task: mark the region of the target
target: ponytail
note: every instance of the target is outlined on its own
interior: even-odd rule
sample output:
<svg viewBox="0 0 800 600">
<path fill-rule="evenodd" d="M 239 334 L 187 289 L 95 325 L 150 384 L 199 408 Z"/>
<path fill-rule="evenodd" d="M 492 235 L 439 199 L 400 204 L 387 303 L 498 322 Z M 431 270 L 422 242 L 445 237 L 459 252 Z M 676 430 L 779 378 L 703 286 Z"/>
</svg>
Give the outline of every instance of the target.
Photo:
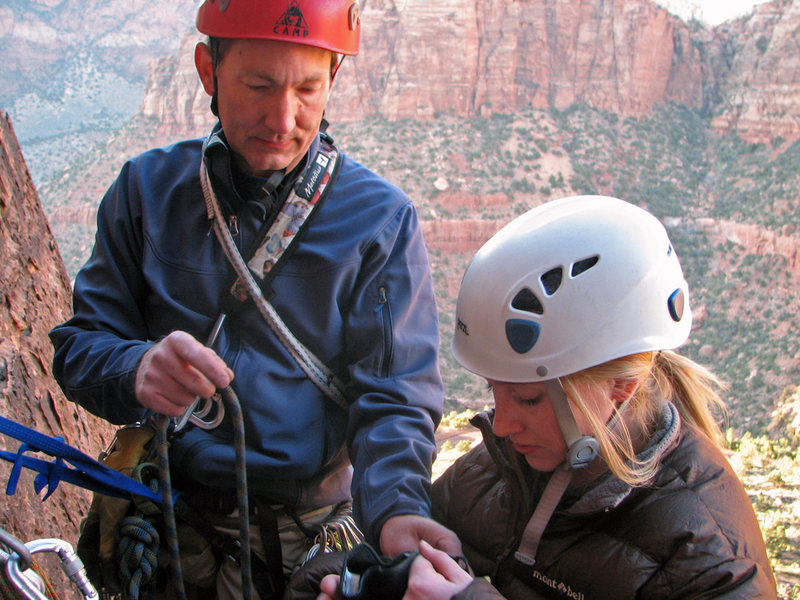
<svg viewBox="0 0 800 600">
<path fill-rule="evenodd" d="M 649 431 L 662 413 L 665 401 L 673 403 L 680 415 L 683 426 L 690 427 L 706 436 L 719 446 L 723 447 L 724 437 L 712 410 L 719 409 L 724 416 L 725 404 L 715 390 L 723 387 L 722 382 L 708 369 L 673 351 L 639 353 L 615 359 L 561 379 L 568 396 L 588 420 L 607 466 L 618 478 L 632 486 L 646 485 L 659 470 L 661 457 L 656 454 L 642 461 L 637 459 L 632 432 Z M 636 382 L 635 390 L 618 411 L 612 426 L 599 420 L 582 399 L 582 393 L 609 394 L 609 390 L 615 380 Z"/>
<path fill-rule="evenodd" d="M 727 418 L 726 407 L 716 390 L 726 387 L 721 380 L 709 370 L 688 358 L 673 351 L 663 351 L 656 354 L 652 376 L 661 389 L 666 399 L 671 401 L 678 409 L 683 423 L 704 434 L 721 447 L 724 443 L 724 437 L 719 423 L 714 415 L 714 408 L 719 411 L 723 420 Z"/>
</svg>

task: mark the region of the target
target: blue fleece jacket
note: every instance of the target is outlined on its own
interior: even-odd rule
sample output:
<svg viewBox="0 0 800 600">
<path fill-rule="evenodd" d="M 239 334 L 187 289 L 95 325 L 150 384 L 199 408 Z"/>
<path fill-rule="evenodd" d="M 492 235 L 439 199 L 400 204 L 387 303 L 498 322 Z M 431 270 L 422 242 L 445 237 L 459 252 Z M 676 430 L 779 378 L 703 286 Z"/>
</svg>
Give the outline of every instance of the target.
<svg viewBox="0 0 800 600">
<path fill-rule="evenodd" d="M 232 386 L 242 405 L 246 427 L 249 490 L 275 498 L 283 485 L 311 479 L 346 443 L 353 466 L 352 492 L 357 520 L 373 542 L 386 518 L 399 514 L 430 514 L 430 468 L 435 453 L 434 430 L 442 414 L 443 391 L 438 365 L 438 319 L 428 259 L 415 208 L 403 192 L 344 154 L 339 174 L 324 204 L 313 214 L 294 252 L 286 256 L 268 290 L 269 300 L 296 337 L 343 380 L 351 407 L 347 415 L 320 392 L 270 330 L 251 301 L 228 316 L 214 348 L 236 374 Z M 50 333 L 55 348 L 54 374 L 68 398 L 115 425 L 140 420 L 144 413 L 134 396 L 135 371 L 143 355 L 157 340 L 175 330 L 184 330 L 204 342 L 230 286 L 232 270 L 208 220 L 198 175 L 204 140 L 197 139 L 151 150 L 127 162 L 100 204 L 95 248 L 74 282 L 74 316 Z M 170 446 L 172 469 L 178 480 L 227 490 L 235 486 L 231 424 L 227 420 L 212 431 L 192 428 Z M 235 185 L 229 151 L 218 126 L 207 149 L 213 185 L 225 213 L 237 221 L 233 237 L 240 245 L 250 245 L 262 223 L 241 184 Z M 308 151 L 314 157 L 319 140 Z"/>
</svg>

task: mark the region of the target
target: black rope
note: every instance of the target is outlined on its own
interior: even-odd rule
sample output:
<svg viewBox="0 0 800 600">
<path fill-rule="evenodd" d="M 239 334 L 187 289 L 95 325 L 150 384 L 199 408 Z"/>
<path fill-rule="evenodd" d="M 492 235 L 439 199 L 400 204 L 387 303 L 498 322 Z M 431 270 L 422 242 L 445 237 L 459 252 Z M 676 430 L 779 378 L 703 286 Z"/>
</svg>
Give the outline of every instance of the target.
<svg viewBox="0 0 800 600">
<path fill-rule="evenodd" d="M 251 600 L 253 592 L 252 576 L 251 547 L 249 537 L 250 524 L 246 469 L 244 421 L 240 403 L 234 391 L 228 386 L 221 391 L 221 395 L 227 406 L 227 413 L 233 421 L 234 443 L 236 459 L 236 476 L 240 531 L 240 544 L 241 550 L 240 563 L 242 583 L 242 600 Z M 170 561 L 172 565 L 172 578 L 178 600 L 186 600 L 186 595 L 180 565 L 180 558 L 169 468 L 169 461 L 167 453 L 167 435 L 169 419 L 159 415 L 158 439 L 159 453 L 159 467 L 162 495 L 162 504 Z"/>
<path fill-rule="evenodd" d="M 240 527 L 242 596 L 243 600 L 251 600 L 253 588 L 252 577 L 251 552 L 249 534 L 249 505 L 245 453 L 245 437 L 243 416 L 240 404 L 233 390 L 229 386 L 222 390 L 221 394 L 227 405 L 227 409 L 233 421 L 234 441 L 236 456 L 236 468 L 237 496 L 239 508 Z"/>
<path fill-rule="evenodd" d="M 156 415 L 156 437 L 158 452 L 159 479 L 162 499 L 162 511 L 171 571 L 171 577 L 175 593 L 178 600 L 186 600 L 185 587 L 183 581 L 176 522 L 174 508 L 170 473 L 168 453 L 168 433 L 170 419 L 163 415 Z"/>
<path fill-rule="evenodd" d="M 142 587 L 151 581 L 157 570 L 157 558 L 160 541 L 158 533 L 153 525 L 144 519 L 140 512 L 136 515 L 122 520 L 117 531 L 117 542 L 120 553 L 120 574 L 127 587 L 128 600 L 137 600 Z M 229 386 L 221 391 L 222 398 L 226 403 L 228 413 L 233 421 L 234 442 L 236 458 L 236 480 L 240 530 L 240 563 L 242 582 L 242 600 L 251 600 L 253 594 L 251 548 L 249 536 L 250 527 L 246 467 L 244 420 L 240 404 L 235 393 Z M 180 561 L 180 554 L 168 456 L 168 439 L 170 419 L 163 415 L 153 415 L 156 429 L 159 481 L 162 499 L 161 510 L 163 518 L 172 582 L 177 600 L 187 599 Z"/>
<path fill-rule="evenodd" d="M 127 599 L 132 600 L 137 600 L 142 587 L 147 585 L 157 572 L 158 562 L 157 556 L 160 544 L 160 537 L 155 527 L 144 518 L 142 513 L 138 512 L 134 515 L 126 517 L 120 520 L 115 531 L 116 540 L 119 556 L 119 575 L 121 580 L 127 586 Z M 155 489 L 155 481 L 150 487 Z"/>
</svg>

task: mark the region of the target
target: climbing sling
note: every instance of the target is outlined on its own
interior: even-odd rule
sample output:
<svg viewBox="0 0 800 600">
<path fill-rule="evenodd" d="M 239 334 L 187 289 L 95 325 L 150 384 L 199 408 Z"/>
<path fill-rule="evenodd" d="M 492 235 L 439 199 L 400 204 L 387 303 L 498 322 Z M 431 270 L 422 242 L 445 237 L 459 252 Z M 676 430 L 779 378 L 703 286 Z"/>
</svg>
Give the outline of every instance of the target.
<svg viewBox="0 0 800 600">
<path fill-rule="evenodd" d="M 209 219 L 212 221 L 215 233 L 238 277 L 231 290 L 231 295 L 241 302 L 245 302 L 248 296 L 253 300 L 259 312 L 279 339 L 292 355 L 311 380 L 324 394 L 346 412 L 348 408 L 342 384 L 331 370 L 297 339 L 282 320 L 266 297 L 256 278 L 263 284 L 268 282 L 274 275 L 278 261 L 293 248 L 293 243 L 309 221 L 313 211 L 323 203 L 338 174 L 340 155 L 329 136 L 321 131 L 319 149 L 314 159 L 308 164 L 281 208 L 278 215 L 249 261 L 245 263 L 227 227 L 211 183 L 205 159 L 201 161 L 200 179 Z M 205 142 L 203 155 L 209 142 L 210 136 Z"/>
<path fill-rule="evenodd" d="M 343 385 L 330 369 L 296 338 L 280 317 L 263 292 L 277 272 L 277 264 L 295 248 L 298 236 L 309 222 L 314 211 L 321 207 L 338 174 L 341 157 L 330 136 L 321 130 L 319 148 L 314 158 L 308 164 L 281 206 L 278 214 L 248 261 L 241 256 L 224 219 L 218 200 L 212 186 L 205 158 L 201 161 L 200 178 L 208 215 L 218 239 L 237 276 L 229 294 L 241 304 L 252 298 L 259 312 L 272 330 L 314 384 L 343 411 L 347 411 L 349 406 L 343 390 Z M 314 528 L 312 533 L 295 517 L 298 527 L 315 542 L 310 553 L 347 549 L 364 539 L 352 517 L 352 509 L 348 504 L 347 509 L 335 511 L 328 524 Z M 282 567 L 280 561 L 280 547 L 275 520 L 267 506 L 262 506 L 258 512 L 264 550 L 272 559 L 266 567 L 270 570 L 271 592 L 278 597 L 283 591 Z M 210 135 L 204 146 L 203 157 L 206 148 L 212 139 Z M 224 311 L 217 320 L 224 319 Z"/>
</svg>

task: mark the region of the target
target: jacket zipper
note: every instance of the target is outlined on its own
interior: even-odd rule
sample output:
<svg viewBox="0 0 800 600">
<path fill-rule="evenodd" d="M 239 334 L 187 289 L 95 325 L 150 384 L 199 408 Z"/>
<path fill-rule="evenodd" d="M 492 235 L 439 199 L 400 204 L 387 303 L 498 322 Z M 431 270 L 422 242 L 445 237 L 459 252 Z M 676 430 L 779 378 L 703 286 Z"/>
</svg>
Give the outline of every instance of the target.
<svg viewBox="0 0 800 600">
<path fill-rule="evenodd" d="M 237 215 L 230 215 L 228 218 L 228 226 L 232 236 L 234 237 L 238 236 L 239 232 L 238 218 Z"/>
<path fill-rule="evenodd" d="M 381 312 L 381 317 L 383 332 L 383 346 L 384 351 L 381 363 L 381 376 L 385 378 L 389 377 L 391 361 L 393 349 L 393 333 L 391 311 L 388 299 L 388 289 L 384 286 L 378 287 L 378 299 L 379 303 L 376 312 Z"/>
</svg>

